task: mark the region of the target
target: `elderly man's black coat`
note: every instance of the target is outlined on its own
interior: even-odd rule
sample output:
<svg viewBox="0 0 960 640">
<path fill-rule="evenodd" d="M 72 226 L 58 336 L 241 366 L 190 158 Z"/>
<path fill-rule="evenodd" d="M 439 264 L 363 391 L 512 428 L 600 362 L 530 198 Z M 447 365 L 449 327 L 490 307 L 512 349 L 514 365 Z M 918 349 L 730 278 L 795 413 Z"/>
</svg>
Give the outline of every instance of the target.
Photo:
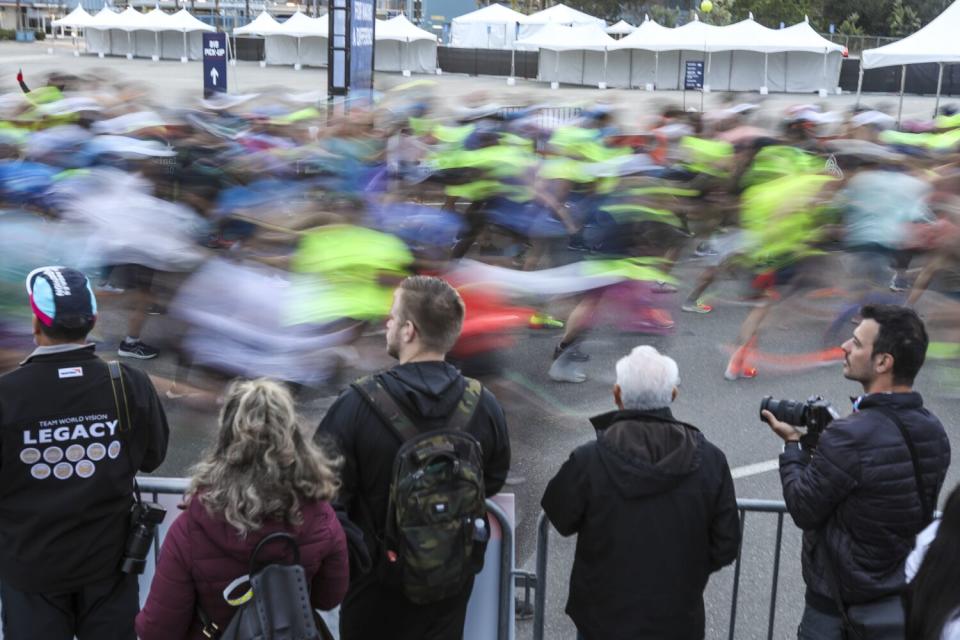
<svg viewBox="0 0 960 640">
<path fill-rule="evenodd" d="M 563 536 L 579 534 L 566 610 L 587 640 L 635 640 L 639 638 L 694 640 L 704 637 L 703 592 L 710 574 L 735 560 L 741 534 L 732 478 L 724 454 L 695 428 L 674 420 L 669 408 L 652 411 L 616 411 L 591 419 L 598 432 L 597 439 L 576 449 L 549 484 L 541 503 L 551 522 Z"/>
</svg>

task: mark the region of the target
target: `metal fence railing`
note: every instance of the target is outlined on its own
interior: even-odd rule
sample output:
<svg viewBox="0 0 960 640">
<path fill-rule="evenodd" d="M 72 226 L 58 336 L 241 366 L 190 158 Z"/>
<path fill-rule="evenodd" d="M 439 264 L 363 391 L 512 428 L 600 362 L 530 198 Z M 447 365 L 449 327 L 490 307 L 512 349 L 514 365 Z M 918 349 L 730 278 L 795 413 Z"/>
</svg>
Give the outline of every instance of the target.
<svg viewBox="0 0 960 640">
<path fill-rule="evenodd" d="M 773 640 L 783 534 L 783 524 L 786 511 L 786 505 L 781 501 L 740 499 L 737 503 L 740 516 L 741 532 L 745 531 L 747 513 L 776 514 L 777 523 L 769 606 L 767 639 Z M 543 640 L 545 623 L 547 561 L 551 526 L 545 514 L 541 513 L 538 521 L 535 576 L 535 598 L 533 622 L 533 640 Z M 734 567 L 729 630 L 729 639 L 734 640 L 737 618 L 738 596 L 740 587 L 742 540 L 742 536 Z"/>
<path fill-rule="evenodd" d="M 514 556 L 515 531 L 506 513 L 497 503 L 488 499 L 486 504 L 488 512 L 499 525 L 501 536 L 499 548 L 497 613 L 496 636 L 497 640 L 510 640 L 514 607 L 514 581 L 515 577 Z M 188 479 L 182 478 L 139 477 L 137 482 L 144 499 L 159 502 L 162 496 L 182 496 L 188 487 Z M 172 520 L 176 516 L 175 509 L 168 509 L 167 518 L 159 530 L 154 543 L 154 551 L 146 572 L 141 583 L 141 602 L 145 598 L 160 549 L 163 537 Z"/>
<path fill-rule="evenodd" d="M 822 36 L 832 42 L 845 46 L 848 50 L 849 56 L 854 57 L 860 57 L 863 51 L 870 49 L 877 48 L 901 39 L 896 37 L 857 35 L 834 34 L 824 33 Z"/>
</svg>

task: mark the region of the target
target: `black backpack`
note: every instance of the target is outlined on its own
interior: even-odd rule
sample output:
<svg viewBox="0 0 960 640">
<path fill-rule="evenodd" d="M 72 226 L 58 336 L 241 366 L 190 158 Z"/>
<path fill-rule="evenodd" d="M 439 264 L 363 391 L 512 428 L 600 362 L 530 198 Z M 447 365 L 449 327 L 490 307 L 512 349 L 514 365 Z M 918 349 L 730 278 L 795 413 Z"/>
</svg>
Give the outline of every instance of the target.
<svg viewBox="0 0 960 640">
<path fill-rule="evenodd" d="M 466 584 L 481 568 L 489 529 L 486 514 L 481 443 L 464 429 L 471 421 L 481 396 L 482 386 L 478 381 L 468 378 L 464 393 L 443 429 L 424 432 L 417 428 L 375 376 L 367 376 L 353 385 L 402 442 L 394 461 L 382 551 L 386 556 L 379 559 L 380 577 L 385 583 L 400 586 L 408 599 L 419 604 L 435 602 L 461 593 Z"/>
<path fill-rule="evenodd" d="M 323 623 L 318 619 L 310 601 L 309 587 L 300 560 L 299 546 L 293 536 L 283 531 L 265 536 L 256 546 L 250 557 L 249 591 L 237 601 L 228 601 L 238 607 L 226 628 L 221 632 L 218 627 L 198 605 L 197 612 L 201 621 L 203 634 L 208 638 L 222 640 L 332 640 L 332 636 Z M 293 564 L 270 564 L 257 569 L 257 557 L 262 548 L 269 543 L 283 540 L 293 551 Z"/>
</svg>

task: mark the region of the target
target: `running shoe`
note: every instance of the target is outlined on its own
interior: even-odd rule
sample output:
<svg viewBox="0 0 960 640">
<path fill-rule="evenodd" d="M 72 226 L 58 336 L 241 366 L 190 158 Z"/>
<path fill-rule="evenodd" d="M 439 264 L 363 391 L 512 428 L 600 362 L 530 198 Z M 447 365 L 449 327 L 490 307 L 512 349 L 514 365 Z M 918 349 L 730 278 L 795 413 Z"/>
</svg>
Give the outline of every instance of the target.
<svg viewBox="0 0 960 640">
<path fill-rule="evenodd" d="M 909 290 L 910 286 L 906 279 L 896 274 L 894 274 L 889 285 L 890 291 L 899 293 Z"/>
<path fill-rule="evenodd" d="M 555 360 L 559 358 L 562 353 L 564 355 L 572 361 L 579 362 L 584 362 L 589 361 L 590 355 L 580 351 L 578 342 L 576 342 L 563 348 L 558 344 L 555 348 L 553 358 Z"/>
<path fill-rule="evenodd" d="M 565 323 L 548 314 L 534 313 L 529 320 L 529 327 L 532 329 L 562 329 Z"/>
<path fill-rule="evenodd" d="M 652 289 L 653 293 L 666 294 L 671 294 L 675 293 L 679 290 L 673 285 L 663 281 L 659 281 Z"/>
<path fill-rule="evenodd" d="M 723 377 L 727 380 L 732 381 L 739 379 L 750 379 L 755 378 L 758 374 L 756 367 L 742 366 L 737 367 L 733 362 L 728 364 Z"/>
<path fill-rule="evenodd" d="M 694 252 L 694 257 L 711 257 L 719 255 L 718 251 L 713 248 L 708 242 L 704 242 L 699 244 L 696 248 Z"/>
<path fill-rule="evenodd" d="M 681 306 L 681 310 L 685 312 L 701 314 L 708 314 L 713 310 L 713 306 L 703 303 L 700 299 L 693 301 L 686 301 Z"/>
<path fill-rule="evenodd" d="M 117 351 L 118 356 L 145 360 L 154 358 L 158 356 L 159 352 L 158 350 L 140 341 L 130 342 L 124 339 L 121 343 Z"/>
</svg>

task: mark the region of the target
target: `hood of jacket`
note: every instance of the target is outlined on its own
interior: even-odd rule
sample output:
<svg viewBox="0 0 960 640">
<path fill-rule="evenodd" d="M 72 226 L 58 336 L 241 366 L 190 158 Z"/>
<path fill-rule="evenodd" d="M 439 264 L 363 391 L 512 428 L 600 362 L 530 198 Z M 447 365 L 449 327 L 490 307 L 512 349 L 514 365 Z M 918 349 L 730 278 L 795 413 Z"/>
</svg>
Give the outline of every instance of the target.
<svg viewBox="0 0 960 640">
<path fill-rule="evenodd" d="M 445 362 L 435 361 L 403 364 L 395 367 L 381 374 L 380 379 L 388 391 L 411 416 L 421 416 L 425 418 L 444 418 L 452 413 L 462 397 L 466 382 L 457 368 Z"/>
<path fill-rule="evenodd" d="M 694 427 L 675 420 L 668 408 L 649 411 L 623 410 L 606 413 L 590 419 L 598 434 L 597 442 L 600 458 L 619 493 L 627 499 L 664 493 L 674 488 L 688 476 L 699 469 L 702 457 L 703 435 Z"/>
</svg>

